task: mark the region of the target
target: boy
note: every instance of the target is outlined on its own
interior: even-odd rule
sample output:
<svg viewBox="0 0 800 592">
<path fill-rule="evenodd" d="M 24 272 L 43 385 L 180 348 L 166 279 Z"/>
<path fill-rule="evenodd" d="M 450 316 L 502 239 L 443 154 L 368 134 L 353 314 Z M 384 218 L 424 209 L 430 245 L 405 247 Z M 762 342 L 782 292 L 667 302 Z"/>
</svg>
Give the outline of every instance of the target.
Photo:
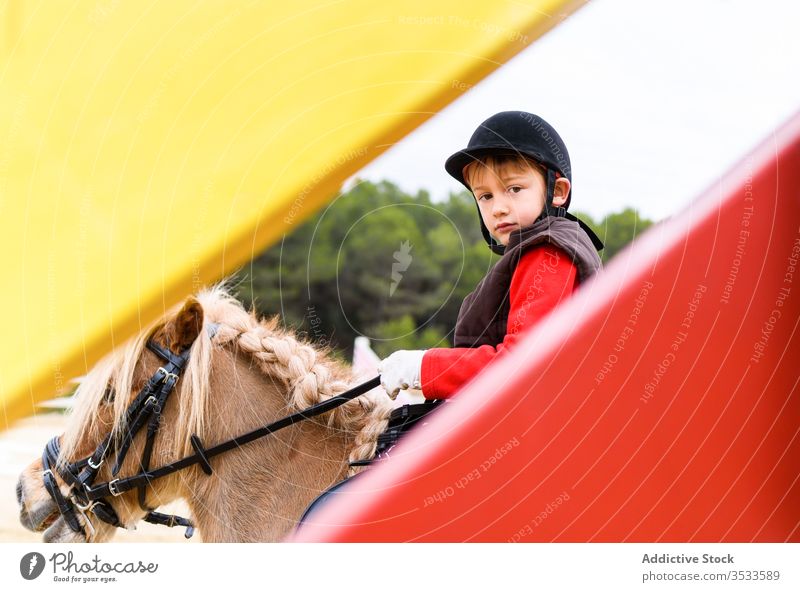
<svg viewBox="0 0 800 592">
<path fill-rule="evenodd" d="M 491 250 L 503 256 L 462 303 L 455 328 L 454 347 L 396 352 L 382 360 L 378 368 L 383 386 L 392 399 L 404 388 L 421 389 L 426 399 L 449 398 L 496 357 L 511 349 L 523 331 L 533 325 L 601 267 L 598 251 L 604 246 L 590 229 L 566 211 L 571 200 L 571 168 L 567 149 L 557 132 L 544 120 L 533 114 L 508 110 L 494 115 L 482 123 L 472 135 L 468 147 L 451 156 L 445 163 L 446 171 L 473 192 L 478 210 L 482 233 Z"/>
</svg>

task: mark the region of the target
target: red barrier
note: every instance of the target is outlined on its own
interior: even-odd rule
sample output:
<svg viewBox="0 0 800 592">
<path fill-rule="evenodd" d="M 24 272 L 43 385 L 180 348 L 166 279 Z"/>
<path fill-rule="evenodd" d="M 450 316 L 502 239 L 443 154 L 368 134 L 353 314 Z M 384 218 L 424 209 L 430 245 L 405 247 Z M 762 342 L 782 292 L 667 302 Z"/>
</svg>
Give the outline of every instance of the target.
<svg viewBox="0 0 800 592">
<path fill-rule="evenodd" d="M 514 352 L 490 367 L 394 450 L 393 459 L 369 471 L 311 517 L 294 541 L 558 541 L 703 542 L 800 541 L 800 369 L 800 335 L 800 114 L 735 167 L 683 213 L 651 229 L 636 245 L 619 255 L 603 274 L 526 336 Z"/>
</svg>

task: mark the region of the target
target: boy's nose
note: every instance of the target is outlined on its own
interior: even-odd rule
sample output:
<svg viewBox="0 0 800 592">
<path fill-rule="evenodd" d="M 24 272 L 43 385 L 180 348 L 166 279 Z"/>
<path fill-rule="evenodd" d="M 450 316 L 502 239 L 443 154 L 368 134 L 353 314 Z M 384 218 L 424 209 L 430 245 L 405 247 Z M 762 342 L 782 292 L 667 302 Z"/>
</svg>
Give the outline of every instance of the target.
<svg viewBox="0 0 800 592">
<path fill-rule="evenodd" d="M 504 198 L 499 198 L 494 201 L 493 206 L 493 213 L 496 217 L 504 215 L 509 212 L 509 202 Z"/>
</svg>

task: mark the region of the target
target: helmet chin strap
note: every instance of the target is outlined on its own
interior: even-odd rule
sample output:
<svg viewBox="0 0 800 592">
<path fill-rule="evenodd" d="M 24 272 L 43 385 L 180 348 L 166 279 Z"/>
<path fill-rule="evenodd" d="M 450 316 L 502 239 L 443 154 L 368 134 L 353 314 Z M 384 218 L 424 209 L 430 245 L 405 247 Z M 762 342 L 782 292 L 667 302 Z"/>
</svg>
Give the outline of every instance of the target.
<svg viewBox="0 0 800 592">
<path fill-rule="evenodd" d="M 556 174 L 554 170 L 547 168 L 547 187 L 545 204 L 542 212 L 537 220 L 537 221 L 549 216 L 558 217 L 566 217 L 567 213 L 566 208 L 559 206 L 554 206 L 553 204 L 556 178 Z"/>
</svg>

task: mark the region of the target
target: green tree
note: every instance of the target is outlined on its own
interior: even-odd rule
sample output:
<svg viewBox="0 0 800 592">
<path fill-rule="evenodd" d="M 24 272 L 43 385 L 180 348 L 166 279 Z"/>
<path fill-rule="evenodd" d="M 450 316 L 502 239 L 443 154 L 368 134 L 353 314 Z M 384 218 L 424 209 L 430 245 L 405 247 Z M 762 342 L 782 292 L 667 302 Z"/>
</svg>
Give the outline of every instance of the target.
<svg viewBox="0 0 800 592">
<path fill-rule="evenodd" d="M 620 212 L 608 214 L 599 222 L 595 222 L 589 214 L 577 212 L 574 214 L 589 225 L 604 243 L 605 247 L 601 253 L 601 258 L 605 264 L 638 236 L 654 223 L 650 220 L 640 217 L 637 211 L 629 207 Z"/>
<path fill-rule="evenodd" d="M 447 339 L 436 326 L 419 327 L 416 320 L 410 315 L 404 315 L 400 317 L 390 319 L 374 326 L 368 335 L 371 339 L 371 347 L 382 359 L 397 350 L 429 349 L 435 347 L 450 347 Z"/>
</svg>

